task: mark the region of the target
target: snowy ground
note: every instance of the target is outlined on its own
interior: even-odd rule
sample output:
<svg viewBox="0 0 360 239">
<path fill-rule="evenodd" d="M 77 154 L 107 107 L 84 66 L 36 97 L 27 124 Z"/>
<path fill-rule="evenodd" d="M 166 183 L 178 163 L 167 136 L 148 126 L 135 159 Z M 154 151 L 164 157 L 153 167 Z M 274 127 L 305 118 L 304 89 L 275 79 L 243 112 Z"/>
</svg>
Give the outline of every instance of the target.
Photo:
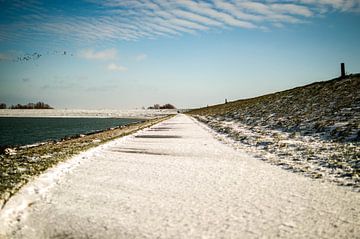
<svg viewBox="0 0 360 239">
<path fill-rule="evenodd" d="M 219 137 L 223 140 L 229 143 L 234 147 L 255 155 L 261 159 L 280 166 L 285 169 L 318 179 L 334 182 L 340 185 L 351 187 L 355 191 L 360 191 L 360 180 L 359 176 L 360 162 L 360 146 L 358 142 L 339 142 L 324 140 L 315 136 L 304 136 L 300 134 L 290 133 L 278 130 L 272 130 L 265 126 L 259 125 L 255 126 L 244 124 L 233 118 L 223 118 L 212 116 L 196 116 L 197 119 L 207 124 L 213 129 L 221 134 Z"/>
<path fill-rule="evenodd" d="M 101 117 L 105 118 L 109 117 L 126 118 L 151 118 L 171 114 L 175 114 L 178 110 L 141 110 L 143 109 L 135 110 L 111 110 L 107 109 L 101 110 L 93 110 L 71 109 L 25 109 L 27 110 L 19 109 L 0 109 L 0 117 Z"/>
<path fill-rule="evenodd" d="M 293 173 L 256 159 L 243 151 L 237 150 L 215 139 L 210 129 L 187 116 L 179 115 L 171 119 L 126 137 L 108 143 L 86 152 L 49 171 L 36 180 L 26 186 L 6 204 L 0 214 L 0 235 L 5 234 L 12 238 L 257 238 L 261 237 L 274 238 L 357 238 L 360 234 L 360 194 L 326 182 L 322 182 Z"/>
</svg>

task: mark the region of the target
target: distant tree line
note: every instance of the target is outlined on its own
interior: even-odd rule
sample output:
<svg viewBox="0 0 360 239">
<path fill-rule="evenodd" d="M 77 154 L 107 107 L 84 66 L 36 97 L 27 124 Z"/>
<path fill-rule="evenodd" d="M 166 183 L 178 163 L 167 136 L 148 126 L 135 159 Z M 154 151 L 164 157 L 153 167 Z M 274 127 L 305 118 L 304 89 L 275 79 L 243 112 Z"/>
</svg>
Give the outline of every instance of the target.
<svg viewBox="0 0 360 239">
<path fill-rule="evenodd" d="M 43 102 L 39 102 L 35 103 L 29 103 L 25 105 L 18 104 L 9 106 L 8 109 L 52 109 L 54 108 L 47 104 L 46 104 Z M 1 103 L 0 105 L 0 109 L 7 109 L 7 105 L 5 103 Z"/>
<path fill-rule="evenodd" d="M 162 106 L 158 104 L 154 104 L 153 106 L 148 107 L 148 109 L 176 109 L 176 107 L 174 105 L 170 104 L 166 104 L 162 105 Z"/>
</svg>

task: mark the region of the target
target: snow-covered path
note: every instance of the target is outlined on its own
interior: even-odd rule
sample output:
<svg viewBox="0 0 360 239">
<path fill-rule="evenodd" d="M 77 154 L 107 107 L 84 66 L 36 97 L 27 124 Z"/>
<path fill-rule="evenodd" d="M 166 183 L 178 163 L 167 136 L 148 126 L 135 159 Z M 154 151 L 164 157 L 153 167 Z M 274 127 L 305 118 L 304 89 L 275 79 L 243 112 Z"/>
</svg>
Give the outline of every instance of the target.
<svg viewBox="0 0 360 239">
<path fill-rule="evenodd" d="M 67 167 L 72 170 L 56 174 L 59 170 L 55 169 L 22 189 L 19 193 L 10 200 L 0 215 L 0 233 L 9 233 L 8 238 L 256 238 L 260 237 L 307 238 L 360 238 L 360 194 L 340 187 L 307 178 L 281 169 L 253 158 L 218 141 L 201 125 L 186 115 L 178 115 L 171 119 L 127 137 L 113 141 L 69 161 Z"/>
</svg>

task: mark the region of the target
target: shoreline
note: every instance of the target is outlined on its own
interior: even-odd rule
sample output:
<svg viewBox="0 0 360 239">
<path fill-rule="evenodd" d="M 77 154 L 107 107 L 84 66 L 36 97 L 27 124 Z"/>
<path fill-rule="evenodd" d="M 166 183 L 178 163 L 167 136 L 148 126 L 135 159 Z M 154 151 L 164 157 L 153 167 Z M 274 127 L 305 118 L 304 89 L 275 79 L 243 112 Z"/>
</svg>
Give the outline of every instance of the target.
<svg viewBox="0 0 360 239">
<path fill-rule="evenodd" d="M 67 140 L 79 138 L 86 136 L 93 135 L 91 134 L 96 134 L 111 130 L 119 129 L 135 124 L 139 124 L 144 123 L 144 122 L 149 119 L 139 118 L 118 118 L 121 119 L 136 119 L 137 121 L 138 122 L 127 123 L 129 124 L 120 125 L 103 129 L 91 131 L 86 133 L 82 133 L 70 134 L 62 137 L 58 139 L 51 139 L 45 140 L 23 145 L 15 144 L 0 145 L 0 154 L 4 154 L 5 150 L 10 148 L 13 149 L 23 149 L 35 147 L 49 143 L 54 143 L 61 142 Z M 34 118 L 32 117 L 23 117 L 26 118 Z M 53 118 L 51 117 L 44 117 L 47 118 Z M 62 117 L 65 118 L 71 118 L 69 117 Z M 41 118 L 45 118 L 43 117 L 38 117 Z M 84 118 L 82 117 L 77 117 L 80 118 Z M 17 118 L 19 117 L 15 117 L 13 118 Z M 13 117 L 8 117 L 11 118 Z"/>
<path fill-rule="evenodd" d="M 59 141 L 50 141 L 31 147 L 19 147 L 13 148 L 4 154 L 0 154 L 0 209 L 4 207 L 4 206 L 11 196 L 15 194 L 21 187 L 50 168 L 51 168 L 61 162 L 63 162 L 80 153 L 110 141 L 133 133 L 137 131 L 151 126 L 174 116 L 172 115 L 166 115 L 166 116 L 150 119 L 140 122 L 112 128 L 98 132 L 85 135 L 80 135 Z"/>
<path fill-rule="evenodd" d="M 65 237 L 82 238 L 92 234 L 95 238 L 138 237 L 145 235 L 149 238 L 162 237 L 166 238 L 179 237 L 184 238 L 201 237 L 205 235 L 222 238 L 260 237 L 264 236 L 289 238 L 294 235 L 306 238 L 316 236 L 327 238 L 336 238 L 341 236 L 354 237 L 359 234 L 356 226 L 360 220 L 360 194 L 348 190 L 329 183 L 313 180 L 284 170 L 256 159 L 248 153 L 232 148 L 212 136 L 217 133 L 196 119 L 183 115 L 178 115 L 168 120 L 125 137 L 117 139 L 82 153 L 48 170 L 25 186 L 7 202 L 0 214 L 0 219 L 3 223 L 0 232 L 5 237 L 17 237 L 38 238 Z"/>
<path fill-rule="evenodd" d="M 29 117 L 52 118 L 127 118 L 134 119 L 132 118 L 141 119 L 151 119 L 156 117 L 160 117 L 172 114 L 176 114 L 178 110 L 173 110 L 161 109 L 157 110 L 151 109 L 122 110 L 113 110 L 109 109 L 99 110 L 73 109 L 0 109 L 0 117 Z"/>
</svg>

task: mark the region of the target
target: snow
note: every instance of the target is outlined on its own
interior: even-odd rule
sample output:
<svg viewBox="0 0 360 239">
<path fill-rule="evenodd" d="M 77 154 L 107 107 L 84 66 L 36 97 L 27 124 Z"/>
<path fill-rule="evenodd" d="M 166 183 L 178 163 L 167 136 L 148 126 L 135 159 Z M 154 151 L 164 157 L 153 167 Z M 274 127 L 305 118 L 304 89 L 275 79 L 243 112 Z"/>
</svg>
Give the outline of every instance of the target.
<svg viewBox="0 0 360 239">
<path fill-rule="evenodd" d="M 168 109 L 160 110 L 144 110 L 140 109 L 136 110 L 116 110 L 108 109 L 96 110 L 74 109 L 0 109 L 0 117 L 79 117 L 110 118 L 114 117 L 119 118 L 150 118 L 167 115 L 168 114 L 175 114 L 178 110 L 166 110 Z"/>
<path fill-rule="evenodd" d="M 292 173 L 256 159 L 242 150 L 236 150 L 213 137 L 222 137 L 206 126 L 185 115 L 178 115 L 173 118 L 124 138 L 112 141 L 82 154 L 52 169 L 25 187 L 7 203 L 0 213 L 0 235 L 10 235 L 14 238 L 138 238 L 257 238 L 262 237 L 277 238 L 336 238 L 341 237 L 354 238 L 360 234 L 360 194 L 327 182 L 321 182 Z"/>
<path fill-rule="evenodd" d="M 205 123 L 215 130 L 220 133 L 219 137 L 234 147 L 257 156 L 257 157 L 276 165 L 280 165 L 283 168 L 315 178 L 319 178 L 345 186 L 349 186 L 355 191 L 360 191 L 360 181 L 357 169 L 359 166 L 358 153 L 360 150 L 360 145 L 358 144 L 336 142 L 327 140 L 323 140 L 315 135 L 304 136 L 299 134 L 270 129 L 267 125 L 251 126 L 240 122 L 230 117 L 226 120 L 217 116 L 196 116 L 199 120 Z"/>
<path fill-rule="evenodd" d="M 24 187 L 6 203 L 6 207 L 3 208 L 0 212 L 0 233 L 0 237 L 2 232 L 9 230 L 14 224 L 18 220 L 26 218 L 28 212 L 27 209 L 29 206 L 34 204 L 39 201 L 46 200 L 46 193 L 53 187 L 60 183 L 62 177 L 68 174 L 78 166 L 88 159 L 97 155 L 101 149 L 105 147 L 110 146 L 115 143 L 112 141 L 101 146 L 91 149 L 76 156 L 65 162 L 61 163 L 54 167 L 49 169 L 33 181 L 29 183 Z M 126 141 L 130 136 L 124 136 L 116 141 Z M 46 158 L 47 156 L 43 157 Z"/>
</svg>

